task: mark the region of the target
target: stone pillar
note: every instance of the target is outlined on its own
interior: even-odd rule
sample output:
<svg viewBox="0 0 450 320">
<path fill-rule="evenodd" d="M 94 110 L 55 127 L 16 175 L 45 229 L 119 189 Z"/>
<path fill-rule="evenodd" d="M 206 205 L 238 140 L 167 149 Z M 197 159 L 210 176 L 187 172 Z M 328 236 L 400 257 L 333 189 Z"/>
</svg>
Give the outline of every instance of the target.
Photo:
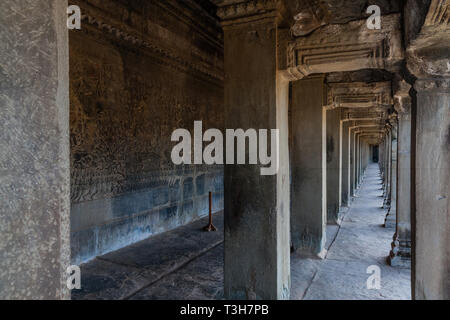
<svg viewBox="0 0 450 320">
<path fill-rule="evenodd" d="M 341 127 L 341 145 L 340 160 L 341 158 L 340 172 L 341 206 L 349 206 L 349 128 L 354 125 L 354 121 L 344 121 L 342 120 L 340 125 Z"/>
<path fill-rule="evenodd" d="M 411 267 L 411 211 L 412 191 L 411 180 L 412 176 L 411 165 L 411 138 L 412 134 L 411 125 L 411 103 L 409 97 L 407 97 L 408 101 L 403 103 L 398 115 L 397 159 L 397 187 L 396 232 L 391 247 L 392 247 L 388 260 L 391 266 Z"/>
<path fill-rule="evenodd" d="M 359 141 L 360 131 L 356 131 L 355 134 L 355 142 L 354 165 L 354 190 L 353 194 L 355 195 L 358 187 L 358 182 L 357 184 L 358 178 L 358 174 L 359 168 L 358 170 L 359 162 Z"/>
<path fill-rule="evenodd" d="M 361 162 L 361 141 L 360 134 L 358 135 L 357 144 L 357 151 L 358 149 L 357 158 L 357 178 L 356 180 L 357 182 L 356 185 L 358 189 L 360 182 Z"/>
<path fill-rule="evenodd" d="M 383 136 L 381 144 L 379 146 L 379 159 L 378 159 L 380 170 L 380 176 L 382 184 L 384 184 L 384 147 L 386 138 Z"/>
<path fill-rule="evenodd" d="M 387 154 L 386 153 L 387 135 L 387 131 L 386 131 L 383 137 L 383 143 L 381 151 L 382 157 L 381 156 L 382 170 L 382 185 L 384 191 L 384 188 L 386 180 L 386 158 Z"/>
<path fill-rule="evenodd" d="M 384 226 L 387 228 L 396 228 L 396 219 L 397 197 L 397 134 L 396 132 L 397 128 L 394 122 L 391 132 L 392 137 L 391 144 L 391 152 L 390 173 L 389 196 L 389 207 L 388 212 L 386 216 Z"/>
<path fill-rule="evenodd" d="M 297 81 L 292 84 L 291 118 L 292 146 L 291 154 L 292 178 L 292 184 L 291 233 L 292 239 L 291 243 L 294 250 L 302 254 L 324 257 L 325 253 L 326 231 L 326 187 L 323 180 L 326 168 L 325 142 L 321 133 L 324 128 L 323 115 L 327 113 L 323 112 L 324 88 L 324 77 L 315 77 Z"/>
<path fill-rule="evenodd" d="M 1 80 L 0 101 L 0 164 L 0 299 L 67 299 L 71 296 L 66 285 L 66 269 L 70 264 L 70 227 L 69 100 L 69 69 L 67 15 L 67 1 L 59 0 L 2 0 L 0 4 L 0 18 L 2 29 L 0 36 L 2 47 L 0 51 Z"/>
<path fill-rule="evenodd" d="M 418 80 L 415 85 L 417 93 L 416 165 L 416 203 L 415 226 L 415 267 L 413 271 L 413 279 L 415 287 L 414 294 L 415 299 L 450 299 L 450 226 L 449 203 L 450 175 L 450 78 L 445 79 L 423 80 Z"/>
<path fill-rule="evenodd" d="M 349 178 L 348 176 L 349 182 L 349 189 L 348 193 L 349 201 L 350 203 L 354 194 L 355 168 L 355 137 L 356 129 L 359 127 L 351 127 L 349 130 Z"/>
<path fill-rule="evenodd" d="M 361 184 L 363 179 L 364 173 L 368 163 L 368 159 L 369 151 L 370 147 L 365 140 L 364 138 L 362 141 L 362 154 L 363 152 L 362 159 L 362 167 L 360 183 L 361 181 Z"/>
<path fill-rule="evenodd" d="M 327 220 L 329 224 L 336 224 L 340 223 L 339 214 L 339 174 L 340 176 L 339 167 L 340 159 L 339 161 L 340 143 L 340 125 L 341 109 L 337 108 L 327 111 L 327 153 L 326 152 L 327 160 Z"/>
<path fill-rule="evenodd" d="M 356 144 L 356 151 L 357 149 L 356 158 L 356 170 L 355 185 L 355 189 L 358 189 L 359 187 L 360 180 L 361 162 L 361 141 L 360 139 L 361 133 L 360 131 L 357 135 Z"/>
<path fill-rule="evenodd" d="M 224 205 L 225 231 L 224 293 L 227 299 L 288 299 L 290 294 L 289 174 L 288 129 L 288 109 L 289 83 L 281 78 L 277 71 L 277 18 L 278 14 L 275 1 L 267 1 L 260 7 L 242 5 L 242 1 L 229 1 L 217 11 L 224 29 L 225 87 L 225 128 L 239 129 L 279 129 L 279 171 L 273 175 L 262 175 L 261 169 L 266 165 L 236 165 L 226 164 L 225 169 L 225 201 Z M 247 143 L 246 155 L 250 154 Z"/>
<path fill-rule="evenodd" d="M 368 149 L 369 147 L 363 138 L 361 141 L 361 166 L 360 179 L 359 183 L 361 184 L 363 180 L 364 173 L 367 165 Z"/>
<path fill-rule="evenodd" d="M 390 194 L 391 172 L 391 167 L 392 145 L 392 130 L 391 126 L 388 126 L 388 128 L 386 140 L 386 146 L 385 150 L 386 154 L 385 161 L 385 175 L 384 196 L 384 200 L 383 207 L 388 209 L 390 204 Z"/>
</svg>

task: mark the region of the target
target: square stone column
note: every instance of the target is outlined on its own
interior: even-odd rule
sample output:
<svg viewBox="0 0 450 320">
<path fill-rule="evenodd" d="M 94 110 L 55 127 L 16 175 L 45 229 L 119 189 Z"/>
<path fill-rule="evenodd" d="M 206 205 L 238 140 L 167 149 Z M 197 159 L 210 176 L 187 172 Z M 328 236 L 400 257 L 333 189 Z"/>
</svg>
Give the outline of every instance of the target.
<svg viewBox="0 0 450 320">
<path fill-rule="evenodd" d="M 326 115 L 327 124 L 327 154 L 326 152 L 327 160 L 327 220 L 329 224 L 336 224 L 340 223 L 339 210 L 340 205 L 339 200 L 339 188 L 340 174 L 339 170 L 340 162 L 340 129 L 341 109 L 337 107 L 336 109 L 328 110 Z"/>
<path fill-rule="evenodd" d="M 392 130 L 391 126 L 388 126 L 385 151 L 386 152 L 385 163 L 385 177 L 384 194 L 384 198 L 383 207 L 389 209 L 390 203 L 390 191 L 391 177 L 391 173 L 392 165 L 391 167 L 392 145 Z"/>
<path fill-rule="evenodd" d="M 360 138 L 361 132 L 359 132 L 356 136 L 356 170 L 355 185 L 355 189 L 358 189 L 360 181 L 361 160 L 361 143 Z"/>
<path fill-rule="evenodd" d="M 358 187 L 358 178 L 359 154 L 359 139 L 360 131 L 356 131 L 355 134 L 355 147 L 354 162 L 355 160 L 354 167 L 354 196 Z"/>
<path fill-rule="evenodd" d="M 380 159 L 381 164 L 382 168 L 382 182 L 383 190 L 384 188 L 386 173 L 386 151 L 387 133 L 385 133 L 383 139 L 383 143 L 381 148 L 380 149 L 381 156 Z"/>
<path fill-rule="evenodd" d="M 386 216 L 384 226 L 387 228 L 396 228 L 396 219 L 397 197 L 397 132 L 396 134 L 397 129 L 396 125 L 394 125 L 391 132 L 392 139 L 391 142 L 391 154 L 390 169 L 391 167 L 390 173 L 389 196 L 389 207 L 388 212 Z"/>
<path fill-rule="evenodd" d="M 291 160 L 292 177 L 291 208 L 291 244 L 294 250 L 302 254 L 322 257 L 325 255 L 326 229 L 327 216 L 326 211 L 326 152 L 324 135 L 325 125 L 324 117 L 327 113 L 323 109 L 324 93 L 324 77 L 315 77 L 297 81 L 292 83 L 291 120 L 291 135 L 292 139 Z"/>
<path fill-rule="evenodd" d="M 227 1 L 225 5 L 219 9 L 218 14 L 222 19 L 224 35 L 225 81 L 225 124 L 227 129 L 269 129 L 279 129 L 279 144 L 277 149 L 279 153 L 279 170 L 273 175 L 262 175 L 261 168 L 268 166 L 261 164 L 232 165 L 228 163 L 225 167 L 225 244 L 224 291 L 226 299 L 289 299 L 290 288 L 289 165 L 288 136 L 288 111 L 289 83 L 281 78 L 277 73 L 277 13 L 276 1 L 267 1 L 259 7 L 242 5 L 242 1 Z M 249 148 L 247 144 L 246 154 L 248 163 Z M 271 145 L 269 140 L 268 149 L 270 153 Z"/>
<path fill-rule="evenodd" d="M 417 93 L 416 162 L 415 174 L 416 192 L 415 235 L 415 255 L 413 259 L 415 266 L 413 270 L 414 298 L 419 299 L 450 299 L 450 218 L 449 209 L 450 171 L 450 78 L 417 80 L 415 87 Z"/>
<path fill-rule="evenodd" d="M 397 181 L 396 232 L 392 244 L 392 249 L 390 252 L 388 260 L 390 265 L 404 267 L 410 268 L 411 264 L 411 213 L 412 191 L 411 180 L 412 176 L 411 163 L 411 138 L 412 134 L 411 127 L 411 112 L 410 105 L 407 109 L 399 113 L 398 120 L 397 157 Z"/>
<path fill-rule="evenodd" d="M 384 184 L 384 151 L 385 137 L 383 137 L 383 139 L 380 145 L 379 146 L 379 156 L 378 161 L 380 169 L 380 176 L 382 184 Z"/>
<path fill-rule="evenodd" d="M 356 178 L 356 188 L 358 188 L 359 187 L 360 177 L 361 156 L 361 147 L 360 134 L 358 134 L 357 137 L 357 161 Z"/>
<path fill-rule="evenodd" d="M 66 284 L 67 277 L 66 268 L 70 266 L 70 208 L 69 69 L 67 14 L 67 0 L 2 0 L 0 4 L 0 18 L 1 24 L 0 41 L 1 45 L 0 56 L 0 124 L 0 259 L 0 299 L 69 299 L 70 293 Z"/>
<path fill-rule="evenodd" d="M 348 161 L 349 167 L 349 185 L 348 183 L 349 189 L 348 193 L 349 197 L 349 201 L 351 202 L 354 195 L 355 185 L 355 169 L 356 161 L 355 157 L 356 151 L 356 132 L 358 128 L 359 127 L 350 127 L 349 130 L 349 163 Z"/>
<path fill-rule="evenodd" d="M 340 142 L 341 140 L 340 165 L 340 182 L 341 206 L 345 207 L 348 206 L 350 201 L 349 196 L 349 158 L 350 160 L 349 153 L 350 140 L 349 137 L 349 128 L 354 125 L 354 121 L 347 121 L 341 120 L 340 126 L 341 128 L 341 137 Z"/>
<path fill-rule="evenodd" d="M 384 136 L 383 151 L 383 197 L 387 196 L 386 195 L 386 190 L 388 182 L 388 153 L 389 135 L 389 131 L 387 128 Z"/>
</svg>

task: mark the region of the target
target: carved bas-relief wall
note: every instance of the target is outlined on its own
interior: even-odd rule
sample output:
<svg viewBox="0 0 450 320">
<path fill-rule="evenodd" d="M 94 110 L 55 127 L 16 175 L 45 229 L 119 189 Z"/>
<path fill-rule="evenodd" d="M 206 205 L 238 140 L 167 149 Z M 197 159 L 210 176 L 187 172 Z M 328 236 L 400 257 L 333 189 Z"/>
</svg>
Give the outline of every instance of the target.
<svg viewBox="0 0 450 320">
<path fill-rule="evenodd" d="M 70 31 L 70 127 L 71 149 L 71 239 L 72 263 L 79 263 L 197 219 L 208 213 L 208 193 L 213 191 L 213 212 L 223 210 L 223 166 L 175 166 L 171 160 L 171 151 L 175 143 L 171 141 L 171 133 L 178 128 L 193 130 L 194 120 L 203 120 L 203 129 L 214 128 L 223 129 L 223 48 L 220 27 L 207 9 L 192 1 L 137 1 L 88 0 L 71 2 L 80 6 L 82 11 L 82 30 Z"/>
</svg>

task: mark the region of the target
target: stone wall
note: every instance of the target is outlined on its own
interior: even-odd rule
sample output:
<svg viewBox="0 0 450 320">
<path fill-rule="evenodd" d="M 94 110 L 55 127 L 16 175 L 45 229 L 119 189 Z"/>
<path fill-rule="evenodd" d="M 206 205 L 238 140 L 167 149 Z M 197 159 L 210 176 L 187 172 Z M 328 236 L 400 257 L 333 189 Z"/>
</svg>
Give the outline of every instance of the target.
<svg viewBox="0 0 450 320">
<path fill-rule="evenodd" d="M 171 150 L 176 143 L 171 141 L 171 133 L 178 128 L 187 128 L 193 133 L 194 120 L 203 120 L 203 130 L 213 127 L 223 130 L 223 50 L 221 29 L 216 20 L 206 8 L 195 1 L 155 1 L 86 0 L 71 2 L 80 6 L 83 14 L 82 29 L 70 31 L 70 106 L 71 168 L 71 228 L 72 262 L 78 264 L 94 257 L 190 222 L 208 214 L 208 192 L 213 191 L 213 211 L 223 210 L 223 168 L 219 166 L 174 166 L 171 160 Z"/>
</svg>

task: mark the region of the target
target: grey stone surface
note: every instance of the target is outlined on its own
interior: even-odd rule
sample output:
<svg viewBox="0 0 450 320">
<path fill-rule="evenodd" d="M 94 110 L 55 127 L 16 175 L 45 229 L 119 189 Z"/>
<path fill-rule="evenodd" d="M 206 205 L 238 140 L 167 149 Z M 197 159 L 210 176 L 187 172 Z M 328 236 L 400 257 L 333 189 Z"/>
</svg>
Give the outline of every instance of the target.
<svg viewBox="0 0 450 320">
<path fill-rule="evenodd" d="M 171 141 L 172 131 L 183 128 L 193 131 L 194 120 L 202 120 L 204 130 L 211 128 L 223 128 L 223 47 L 222 32 L 216 18 L 210 16 L 193 1 L 157 1 L 75 0 L 71 3 L 79 5 L 83 15 L 81 30 L 70 30 L 70 124 L 71 146 L 71 238 L 72 263 L 78 264 L 160 233 L 196 220 L 208 213 L 208 192 L 213 192 L 213 211 L 223 210 L 223 166 L 193 165 L 175 166 L 171 160 L 171 150 L 176 143 Z"/>
<path fill-rule="evenodd" d="M 213 216 L 214 225 L 218 228 L 217 232 L 205 232 L 201 229 L 207 224 L 207 217 L 195 222 L 178 228 L 170 232 L 160 234 L 119 250 L 97 258 L 91 262 L 81 265 L 82 290 L 72 290 L 72 298 L 77 300 L 92 299 L 123 299 L 128 298 L 142 289 L 153 284 L 175 272 L 193 260 L 215 248 L 223 242 L 223 212 Z M 223 267 L 223 262 L 219 265 Z"/>
<path fill-rule="evenodd" d="M 224 246 L 222 244 L 207 252 L 182 268 L 147 287 L 128 298 L 131 300 L 204 300 L 223 299 L 223 260 Z"/>
<path fill-rule="evenodd" d="M 349 165 L 349 197 L 351 200 L 354 195 L 355 189 L 355 179 L 356 163 L 355 159 L 356 149 L 356 133 L 359 128 L 355 127 L 350 130 L 350 144 Z"/>
<path fill-rule="evenodd" d="M 450 79 L 441 80 L 424 80 L 416 83 L 417 96 L 416 167 L 415 187 L 416 194 L 415 235 L 415 299 L 450 299 L 450 250 L 449 241 L 450 237 L 449 202 L 450 165 L 450 90 Z"/>
<path fill-rule="evenodd" d="M 397 193 L 396 234 L 391 245 L 392 248 L 390 253 L 389 260 L 390 264 L 394 266 L 411 266 L 411 221 L 413 204 L 411 203 L 414 199 L 412 185 L 412 160 L 411 156 L 412 146 L 411 108 L 410 104 L 406 110 L 402 110 L 399 115 L 398 151 L 398 173 Z"/>
<path fill-rule="evenodd" d="M 378 165 L 372 163 L 366 171 L 365 177 L 356 198 L 348 212 L 345 216 L 336 239 L 329 250 L 325 260 L 300 259 L 293 255 L 291 268 L 292 272 L 292 299 L 360 299 L 364 300 L 379 299 L 411 299 L 410 276 L 410 271 L 406 269 L 400 269 L 389 266 L 386 261 L 386 254 L 389 250 L 393 232 L 382 227 L 384 220 L 385 210 L 379 208 L 382 200 L 379 196 L 381 192 Z M 365 283 L 370 275 L 366 273 L 367 268 L 372 265 L 380 266 L 381 272 L 381 290 L 368 290 Z"/>
<path fill-rule="evenodd" d="M 337 108 L 332 110 L 328 110 L 326 115 L 327 119 L 327 173 L 326 177 L 327 185 L 327 223 L 337 224 L 339 220 L 339 171 L 340 166 L 339 162 L 340 142 L 340 127 L 341 109 Z"/>
<path fill-rule="evenodd" d="M 0 1 L 0 123 L 0 299 L 67 299 L 70 295 L 66 287 L 66 269 L 70 263 L 69 226 L 70 195 L 69 131 L 69 72 L 68 35 L 66 24 L 67 0 L 38 0 L 34 1 L 18 0 Z"/>
<path fill-rule="evenodd" d="M 294 82 L 292 86 L 291 113 L 291 168 L 292 175 L 291 198 L 291 245 L 295 251 L 307 255 L 323 255 L 326 238 L 326 225 L 327 221 L 326 210 L 326 186 L 324 186 L 323 176 L 327 171 L 323 169 L 326 164 L 324 143 L 322 135 L 323 123 L 324 80 L 322 76 Z"/>
<path fill-rule="evenodd" d="M 289 240 L 289 185 L 288 114 L 289 84 L 277 75 L 277 25 L 274 17 L 260 23 L 240 23 L 224 29 L 225 47 L 225 67 L 227 74 L 225 81 L 225 123 L 227 128 L 279 129 L 279 171 L 274 175 L 261 175 L 261 168 L 266 165 L 225 165 L 225 260 L 224 291 L 225 297 L 232 299 L 288 299 L 290 290 L 289 263 L 290 255 Z M 234 24 L 231 19 L 228 24 Z"/>
<path fill-rule="evenodd" d="M 350 204 L 349 183 L 349 128 L 354 125 L 354 121 L 343 121 L 342 124 L 342 156 L 341 183 L 342 181 L 341 188 L 341 206 L 347 206 Z"/>
</svg>

